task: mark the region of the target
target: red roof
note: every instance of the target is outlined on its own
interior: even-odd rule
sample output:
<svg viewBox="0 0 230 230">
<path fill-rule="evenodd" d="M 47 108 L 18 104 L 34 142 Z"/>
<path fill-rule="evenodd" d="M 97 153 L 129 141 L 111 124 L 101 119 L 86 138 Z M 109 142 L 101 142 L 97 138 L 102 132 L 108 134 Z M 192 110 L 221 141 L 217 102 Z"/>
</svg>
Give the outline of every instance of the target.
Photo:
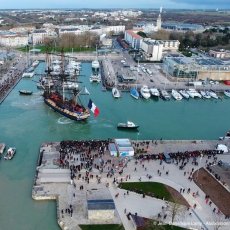
<svg viewBox="0 0 230 230">
<path fill-rule="evenodd" d="M 135 33 L 131 30 L 127 30 L 126 32 L 131 36 L 135 38 L 136 39 L 140 39 L 143 38 L 139 35 Z"/>
</svg>

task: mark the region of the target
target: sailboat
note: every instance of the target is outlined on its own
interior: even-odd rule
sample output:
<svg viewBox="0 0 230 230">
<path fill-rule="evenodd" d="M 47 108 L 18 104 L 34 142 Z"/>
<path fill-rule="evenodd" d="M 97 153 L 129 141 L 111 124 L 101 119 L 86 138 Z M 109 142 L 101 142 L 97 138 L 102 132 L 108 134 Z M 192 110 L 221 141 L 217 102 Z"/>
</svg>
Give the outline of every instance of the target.
<svg viewBox="0 0 230 230">
<path fill-rule="evenodd" d="M 49 68 L 48 66 L 47 76 L 48 82 L 48 86 L 45 87 L 44 94 L 44 102 L 50 107 L 57 112 L 68 118 L 72 120 L 80 121 L 85 120 L 90 116 L 89 110 L 83 106 L 80 102 L 80 98 L 79 97 L 82 91 L 79 87 L 78 84 L 76 88 L 72 88 L 68 90 L 65 87 L 67 83 L 66 82 L 68 75 L 64 74 L 64 69 L 62 69 L 62 73 L 57 77 L 57 81 L 55 83 L 54 90 L 51 90 L 49 82 L 51 81 L 51 77 Z"/>
<path fill-rule="evenodd" d="M 30 49 L 27 54 L 27 67 L 23 74 L 22 73 L 22 78 L 32 78 L 34 75 L 34 69 L 36 69 L 32 66 L 30 66 Z"/>
<path fill-rule="evenodd" d="M 93 62 L 92 60 L 92 75 L 90 77 L 90 82 L 94 82 L 99 83 L 101 82 L 100 67 L 100 64 L 98 60 L 97 49 L 96 50 L 96 58 Z"/>
</svg>

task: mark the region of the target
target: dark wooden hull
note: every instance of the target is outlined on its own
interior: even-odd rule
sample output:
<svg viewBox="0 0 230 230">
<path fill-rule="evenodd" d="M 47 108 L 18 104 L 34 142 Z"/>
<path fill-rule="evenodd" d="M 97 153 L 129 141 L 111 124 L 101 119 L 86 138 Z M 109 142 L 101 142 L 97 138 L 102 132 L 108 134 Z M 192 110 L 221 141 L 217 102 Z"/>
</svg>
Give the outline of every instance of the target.
<svg viewBox="0 0 230 230">
<path fill-rule="evenodd" d="M 72 113 L 70 112 L 67 113 L 64 109 L 61 108 L 56 105 L 51 104 L 49 101 L 49 99 L 48 101 L 45 97 L 44 102 L 55 111 L 68 118 L 72 120 L 78 121 L 82 121 L 87 119 L 90 115 L 90 114 L 82 116 L 72 115 Z"/>
<path fill-rule="evenodd" d="M 32 95 L 33 92 L 31 91 L 23 91 L 19 90 L 19 93 L 22 95 Z"/>
<path fill-rule="evenodd" d="M 135 130 L 139 128 L 139 126 L 137 126 L 131 127 L 118 125 L 117 128 L 118 129 L 132 130 Z"/>
</svg>

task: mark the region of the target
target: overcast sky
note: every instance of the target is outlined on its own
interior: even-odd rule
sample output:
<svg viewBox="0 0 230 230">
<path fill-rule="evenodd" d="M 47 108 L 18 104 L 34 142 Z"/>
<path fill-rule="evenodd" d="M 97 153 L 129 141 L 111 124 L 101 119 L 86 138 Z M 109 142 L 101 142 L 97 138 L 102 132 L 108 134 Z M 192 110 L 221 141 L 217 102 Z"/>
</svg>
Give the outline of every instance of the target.
<svg viewBox="0 0 230 230">
<path fill-rule="evenodd" d="M 34 8 L 159 8 L 161 5 L 165 8 L 173 8 L 177 9 L 181 8 L 194 9 L 211 9 L 209 8 L 216 9 L 214 8 L 225 9 L 230 8 L 230 0 L 0 0 L 0 9 L 11 9 Z"/>
</svg>

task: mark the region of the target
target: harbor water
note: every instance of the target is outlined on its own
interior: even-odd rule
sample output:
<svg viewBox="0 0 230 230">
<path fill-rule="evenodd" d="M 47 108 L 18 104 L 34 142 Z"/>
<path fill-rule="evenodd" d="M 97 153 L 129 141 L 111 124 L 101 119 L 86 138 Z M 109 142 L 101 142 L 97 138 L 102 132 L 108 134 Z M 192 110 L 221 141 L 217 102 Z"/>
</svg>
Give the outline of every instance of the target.
<svg viewBox="0 0 230 230">
<path fill-rule="evenodd" d="M 91 74 L 91 63 L 84 63 L 82 66 L 82 75 L 79 80 L 83 82 L 82 86 L 86 86 L 91 95 L 82 97 L 81 98 L 82 103 L 87 105 L 90 97 L 100 110 L 100 115 L 96 118 L 92 116 L 85 122 L 75 122 L 63 117 L 44 104 L 41 92 L 36 87 L 36 83 L 32 80 L 38 80 L 40 76 L 36 76 L 32 79 L 22 79 L 6 99 L 0 106 L 0 143 L 6 143 L 7 146 L 15 146 L 17 150 L 15 157 L 10 161 L 0 160 L 0 229 L 9 230 L 15 229 L 20 230 L 34 230 L 38 229 L 57 230 L 59 229 L 56 218 L 56 203 L 53 201 L 42 201 L 40 202 L 32 200 L 31 193 L 36 166 L 39 148 L 41 143 L 49 141 L 58 141 L 72 139 L 104 139 L 118 137 L 123 137 L 135 139 L 216 139 L 220 136 L 223 136 L 230 127 L 229 116 L 230 118 L 230 99 L 224 98 L 221 100 L 210 100 L 194 99 L 178 101 L 148 100 L 141 99 L 137 100 L 131 97 L 129 93 L 122 93 L 121 99 L 114 99 L 110 91 L 102 92 L 100 84 L 91 84 L 88 79 Z M 132 121 L 140 126 L 139 132 L 118 131 L 116 127 L 118 122 L 125 122 L 128 120 Z M 32 96 L 20 96 L 18 92 L 19 89 L 31 90 L 34 92 Z M 41 74 L 44 70 L 44 63 L 41 63 L 35 71 Z"/>
</svg>

